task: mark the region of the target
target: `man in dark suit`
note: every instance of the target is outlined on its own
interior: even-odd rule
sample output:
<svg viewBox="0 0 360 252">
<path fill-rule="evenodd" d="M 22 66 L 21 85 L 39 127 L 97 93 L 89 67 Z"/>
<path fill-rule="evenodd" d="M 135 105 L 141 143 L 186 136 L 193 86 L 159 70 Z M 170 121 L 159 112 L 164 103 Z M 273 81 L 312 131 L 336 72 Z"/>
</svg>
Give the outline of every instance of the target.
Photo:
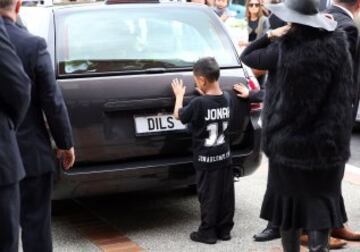
<svg viewBox="0 0 360 252">
<path fill-rule="evenodd" d="M 23 119 L 28 108 L 30 100 L 30 81 L 23 69 L 21 61 L 17 56 L 13 47 L 9 42 L 2 18 L 0 16 L 0 112 L 0 221 L 1 225 L 0 238 L 0 252 L 14 252 L 18 250 L 20 203 L 19 182 L 25 175 L 16 139 L 16 130 Z"/>
<path fill-rule="evenodd" d="M 359 87 L 360 83 L 359 74 L 359 57 L 356 56 L 359 55 L 358 49 L 360 49 L 358 44 L 359 38 L 359 33 L 355 23 L 353 19 L 355 14 L 359 9 L 359 4 L 360 4 L 358 0 L 334 0 L 333 5 L 325 11 L 333 16 L 338 23 L 338 27 L 343 29 L 346 32 L 349 44 L 349 49 L 352 56 L 353 61 L 354 73 L 354 83 L 352 93 L 353 91 L 353 117 L 355 121 L 355 119 L 358 106 L 359 98 Z M 360 240 L 360 233 L 359 238 Z"/>
<path fill-rule="evenodd" d="M 75 159 L 71 126 L 62 93 L 56 82 L 51 60 L 45 40 L 33 35 L 15 23 L 21 4 L 21 0 L 0 0 L 0 13 L 3 18 L 10 40 L 14 44 L 16 51 L 22 62 L 25 70 L 30 78 L 32 91 L 30 107 L 23 122 L 18 129 L 17 138 L 26 174 L 25 178 L 20 182 L 21 202 L 21 216 L 20 221 L 22 229 L 22 240 L 24 252 L 47 252 L 52 251 L 51 226 L 51 192 L 54 173 L 56 169 L 55 154 L 52 149 L 48 132 L 44 118 L 44 114 L 49 129 L 58 149 L 58 158 L 62 158 L 63 169 L 69 169 L 73 164 Z"/>
<path fill-rule="evenodd" d="M 354 117 L 356 114 L 358 102 L 358 88 L 360 79 L 358 78 L 359 72 L 359 54 L 358 50 L 359 33 L 357 28 L 353 19 L 355 14 L 359 11 L 360 7 L 360 0 L 334 0 L 332 6 L 328 8 L 325 12 L 331 14 L 338 23 L 338 28 L 343 29 L 346 33 L 349 44 L 349 50 L 352 56 L 354 73 L 353 79 L 354 81 L 352 93 L 353 93 L 353 103 Z M 342 228 L 336 229 L 332 231 L 332 236 L 343 239 L 348 240 L 360 240 L 360 233 L 351 231 L 346 225 Z"/>
</svg>

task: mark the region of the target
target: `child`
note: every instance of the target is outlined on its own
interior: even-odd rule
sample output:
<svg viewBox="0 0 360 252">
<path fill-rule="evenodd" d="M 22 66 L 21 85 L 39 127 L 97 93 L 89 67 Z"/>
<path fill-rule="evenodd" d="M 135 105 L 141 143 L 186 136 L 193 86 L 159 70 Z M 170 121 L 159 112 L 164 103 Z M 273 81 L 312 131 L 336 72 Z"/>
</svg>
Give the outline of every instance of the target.
<svg viewBox="0 0 360 252">
<path fill-rule="evenodd" d="M 228 5 L 228 0 L 215 0 L 215 5 L 214 9 L 215 13 L 219 16 L 221 20 L 225 22 L 231 15 L 231 14 L 227 7 Z"/>
<path fill-rule="evenodd" d="M 234 184 L 233 173 L 231 165 L 230 147 L 227 135 L 227 130 L 230 119 L 230 104 L 229 100 L 220 87 L 218 81 L 220 74 L 220 70 L 215 58 L 201 58 L 194 64 L 193 71 L 197 89 L 202 96 L 194 98 L 187 106 L 183 107 L 183 100 L 185 93 L 185 87 L 182 80 L 175 79 L 172 83 L 172 88 L 176 98 L 174 112 L 174 116 L 184 124 L 191 123 L 192 127 L 194 165 L 196 173 L 196 181 L 201 213 L 201 223 L 197 232 L 192 232 L 190 237 L 193 241 L 211 244 L 215 244 L 218 239 L 226 241 L 231 239 L 230 233 L 234 224 L 233 220 L 234 212 Z"/>
</svg>

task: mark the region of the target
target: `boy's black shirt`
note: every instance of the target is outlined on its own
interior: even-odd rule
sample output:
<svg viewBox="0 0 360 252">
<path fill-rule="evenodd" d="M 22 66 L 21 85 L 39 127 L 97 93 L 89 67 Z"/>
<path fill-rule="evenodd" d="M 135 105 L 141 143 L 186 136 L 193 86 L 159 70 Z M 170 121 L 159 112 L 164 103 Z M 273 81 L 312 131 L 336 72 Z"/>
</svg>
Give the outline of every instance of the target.
<svg viewBox="0 0 360 252">
<path fill-rule="evenodd" d="M 218 167 L 222 167 L 231 165 L 231 158 L 228 132 L 228 128 L 230 121 L 230 105 L 224 94 L 222 95 L 206 95 L 197 97 L 191 100 L 189 104 L 179 110 L 179 118 L 183 124 L 191 124 L 191 128 L 193 141 L 194 166 L 198 169 L 210 169 Z"/>
</svg>

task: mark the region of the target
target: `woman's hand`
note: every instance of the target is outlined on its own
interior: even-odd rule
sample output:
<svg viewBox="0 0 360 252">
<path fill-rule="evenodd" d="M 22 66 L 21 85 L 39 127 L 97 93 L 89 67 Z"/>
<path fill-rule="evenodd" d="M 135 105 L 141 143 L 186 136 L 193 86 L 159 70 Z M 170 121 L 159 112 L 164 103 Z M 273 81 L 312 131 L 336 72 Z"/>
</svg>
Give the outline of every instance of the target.
<svg viewBox="0 0 360 252">
<path fill-rule="evenodd" d="M 279 38 L 285 35 L 290 30 L 291 26 L 291 25 L 288 24 L 288 25 L 283 26 L 273 30 L 271 30 L 266 34 L 268 34 L 268 38 L 272 39 L 275 38 Z"/>
<path fill-rule="evenodd" d="M 238 44 L 240 47 L 244 47 L 248 46 L 249 42 L 243 41 L 239 41 Z"/>
</svg>

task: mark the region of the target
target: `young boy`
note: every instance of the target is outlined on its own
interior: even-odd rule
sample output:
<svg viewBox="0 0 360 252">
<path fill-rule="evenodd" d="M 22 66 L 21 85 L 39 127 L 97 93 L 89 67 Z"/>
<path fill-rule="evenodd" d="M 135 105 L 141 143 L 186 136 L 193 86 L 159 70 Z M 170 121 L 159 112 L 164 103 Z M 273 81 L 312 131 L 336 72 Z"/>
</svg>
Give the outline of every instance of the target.
<svg viewBox="0 0 360 252">
<path fill-rule="evenodd" d="M 183 107 L 183 100 L 185 93 L 185 87 L 182 80 L 175 79 L 172 83 L 172 88 L 176 97 L 176 101 L 174 111 L 174 116 L 184 124 L 191 123 L 192 127 L 194 165 L 196 173 L 196 179 L 198 196 L 200 204 L 201 216 L 201 223 L 197 232 L 192 232 L 190 237 L 193 241 L 211 244 L 215 244 L 218 239 L 226 241 L 231 239 L 230 233 L 234 224 L 233 220 L 234 212 L 234 182 L 231 161 L 230 148 L 227 134 L 227 130 L 230 120 L 230 104 L 229 100 L 221 89 L 218 81 L 220 74 L 220 69 L 215 59 L 210 57 L 198 60 L 193 67 L 194 81 L 195 79 L 197 89 L 202 96 L 194 98 L 187 106 Z"/>
</svg>

